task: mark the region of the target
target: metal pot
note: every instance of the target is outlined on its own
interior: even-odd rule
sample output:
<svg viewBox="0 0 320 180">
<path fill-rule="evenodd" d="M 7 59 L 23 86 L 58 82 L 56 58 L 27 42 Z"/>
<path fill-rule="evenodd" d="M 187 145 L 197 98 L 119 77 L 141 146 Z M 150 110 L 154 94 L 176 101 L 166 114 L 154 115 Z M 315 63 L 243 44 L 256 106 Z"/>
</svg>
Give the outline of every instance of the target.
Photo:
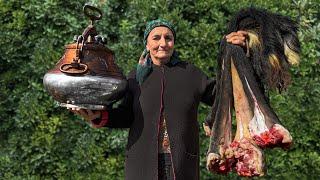
<svg viewBox="0 0 320 180">
<path fill-rule="evenodd" d="M 63 106 L 74 108 L 80 108 L 98 110 L 107 108 L 106 106 L 120 99 L 126 91 L 127 83 L 126 79 L 119 68 L 115 63 L 115 57 L 113 52 L 104 45 L 106 41 L 103 37 L 99 36 L 93 24 L 94 21 L 101 19 L 102 15 L 101 11 L 93 6 L 85 5 L 83 9 L 85 15 L 91 19 L 90 25 L 84 30 L 83 34 L 74 38 L 74 43 L 66 45 L 64 54 L 55 67 L 46 73 L 43 80 L 44 86 L 49 93 L 56 100 Z M 89 11 L 95 12 L 98 16 L 90 14 Z"/>
</svg>

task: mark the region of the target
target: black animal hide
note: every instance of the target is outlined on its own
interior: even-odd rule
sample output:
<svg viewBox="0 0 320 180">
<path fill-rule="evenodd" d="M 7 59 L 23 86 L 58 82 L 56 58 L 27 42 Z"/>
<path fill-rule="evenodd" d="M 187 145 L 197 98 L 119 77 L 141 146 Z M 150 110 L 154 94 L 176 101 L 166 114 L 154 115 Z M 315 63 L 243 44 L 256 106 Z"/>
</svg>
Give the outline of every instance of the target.
<svg viewBox="0 0 320 180">
<path fill-rule="evenodd" d="M 240 11 L 231 21 L 228 30 L 228 34 L 235 31 L 243 30 L 248 32 L 248 37 L 246 51 L 241 47 L 227 43 L 225 39 L 222 40 L 218 62 L 217 87 L 215 100 L 211 114 L 212 131 L 210 141 L 207 160 L 207 167 L 211 172 L 226 173 L 230 171 L 234 168 L 240 176 L 260 176 L 264 175 L 263 155 L 261 148 L 272 147 L 279 147 L 288 148 L 292 142 L 292 138 L 289 132 L 281 124 L 276 114 L 268 103 L 268 99 L 265 95 L 265 89 L 277 89 L 281 91 L 286 89 L 290 82 L 290 75 L 288 71 L 289 66 L 299 62 L 300 47 L 297 35 L 297 24 L 287 17 L 271 13 L 264 10 L 249 8 Z M 236 113 L 237 131 L 234 140 L 232 140 L 232 113 L 234 109 Z"/>
</svg>

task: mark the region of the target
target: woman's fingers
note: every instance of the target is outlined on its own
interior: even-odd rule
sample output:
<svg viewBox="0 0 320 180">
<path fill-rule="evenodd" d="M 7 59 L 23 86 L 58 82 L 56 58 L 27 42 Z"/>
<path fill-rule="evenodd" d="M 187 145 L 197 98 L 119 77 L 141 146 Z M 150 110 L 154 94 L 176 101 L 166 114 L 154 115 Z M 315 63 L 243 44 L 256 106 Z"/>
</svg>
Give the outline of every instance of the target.
<svg viewBox="0 0 320 180">
<path fill-rule="evenodd" d="M 233 36 L 231 37 L 230 37 L 226 40 L 229 41 L 235 41 L 233 40 L 245 41 L 246 37 L 244 36 Z"/>
<path fill-rule="evenodd" d="M 94 114 L 92 110 L 88 109 L 87 110 L 87 115 L 90 116 L 94 116 Z"/>
<path fill-rule="evenodd" d="M 229 42 L 233 44 L 238 45 L 245 46 L 245 42 L 246 38 L 245 36 L 241 36 L 237 35 L 235 36 L 229 36 L 231 37 L 227 38 L 227 42 Z"/>
<path fill-rule="evenodd" d="M 70 111 L 77 115 L 82 117 L 87 121 L 92 121 L 92 120 L 100 117 L 101 116 L 101 112 L 99 111 L 93 111 L 89 109 L 82 109 L 74 110 L 70 109 Z"/>
<path fill-rule="evenodd" d="M 248 32 L 244 31 L 240 31 L 242 30 L 238 31 L 237 30 L 237 34 L 242 34 L 240 35 L 247 36 L 248 34 Z"/>
<path fill-rule="evenodd" d="M 246 45 L 245 41 L 247 37 L 248 33 L 245 31 L 236 31 L 238 32 L 233 32 L 227 35 L 226 38 L 227 42 L 229 42 L 236 45 L 244 46 Z"/>
<path fill-rule="evenodd" d="M 233 40 L 232 39 L 231 43 L 236 45 L 245 46 L 245 44 L 246 46 L 245 41 L 237 39 Z"/>
<path fill-rule="evenodd" d="M 82 116 L 82 114 L 76 110 L 73 110 L 74 113 L 79 116 Z"/>
<path fill-rule="evenodd" d="M 88 111 L 84 109 L 81 109 L 77 111 L 79 115 L 85 119 L 87 121 L 91 121 L 92 119 Z"/>
<path fill-rule="evenodd" d="M 88 110 L 88 114 L 90 118 L 95 119 L 101 117 L 101 111 L 97 111 L 89 110 L 88 108 L 87 112 Z"/>
<path fill-rule="evenodd" d="M 227 35 L 226 34 L 226 39 L 228 39 L 236 36 L 241 37 L 246 37 L 248 34 L 248 32 L 244 31 L 236 31 L 238 32 L 233 32 Z"/>
<path fill-rule="evenodd" d="M 237 36 L 238 35 L 237 32 L 233 32 L 229 34 L 227 36 L 226 34 L 226 39 L 228 39 L 234 36 Z"/>
<path fill-rule="evenodd" d="M 88 118 L 88 114 L 87 111 L 83 110 L 85 109 L 81 109 L 79 110 L 78 111 L 78 112 L 81 116 L 86 118 L 87 116 Z"/>
</svg>

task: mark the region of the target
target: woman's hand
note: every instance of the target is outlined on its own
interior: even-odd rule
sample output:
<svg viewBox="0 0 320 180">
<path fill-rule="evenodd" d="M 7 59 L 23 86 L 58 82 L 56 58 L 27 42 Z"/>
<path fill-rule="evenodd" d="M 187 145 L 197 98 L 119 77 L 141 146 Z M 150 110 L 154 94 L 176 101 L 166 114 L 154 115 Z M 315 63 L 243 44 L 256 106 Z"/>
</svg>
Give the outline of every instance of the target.
<svg viewBox="0 0 320 180">
<path fill-rule="evenodd" d="M 86 121 L 91 122 L 93 120 L 101 117 L 101 111 L 95 111 L 88 109 L 82 109 L 78 110 L 69 110 L 74 113 L 75 113 L 75 114 L 80 116 L 83 117 Z"/>
<path fill-rule="evenodd" d="M 236 31 L 238 32 L 233 32 L 225 36 L 227 41 L 227 42 L 231 43 L 235 45 L 239 45 L 245 47 L 246 45 L 246 40 L 248 33 L 245 31 Z"/>
</svg>

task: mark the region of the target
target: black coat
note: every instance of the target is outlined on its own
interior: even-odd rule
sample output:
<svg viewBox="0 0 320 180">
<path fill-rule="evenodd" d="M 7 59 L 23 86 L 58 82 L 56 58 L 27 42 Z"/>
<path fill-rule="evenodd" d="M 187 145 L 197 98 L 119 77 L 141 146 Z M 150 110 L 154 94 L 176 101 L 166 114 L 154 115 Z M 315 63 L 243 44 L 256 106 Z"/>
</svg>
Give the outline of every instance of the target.
<svg viewBox="0 0 320 180">
<path fill-rule="evenodd" d="M 126 152 L 125 177 L 129 180 L 157 180 L 158 152 L 158 141 L 159 123 L 161 110 L 163 110 L 167 125 L 167 129 L 169 136 L 173 162 L 174 173 L 177 180 L 195 180 L 199 179 L 199 127 L 197 119 L 197 112 L 200 101 L 212 106 L 215 83 L 215 80 L 210 79 L 201 71 L 193 65 L 183 61 L 173 65 L 169 63 L 163 66 L 159 66 L 153 65 L 153 70 L 140 87 L 135 78 L 135 71 L 131 72 L 128 77 L 128 92 L 123 102 L 116 108 L 109 111 L 109 118 L 108 127 L 119 128 L 130 128 Z"/>
</svg>

